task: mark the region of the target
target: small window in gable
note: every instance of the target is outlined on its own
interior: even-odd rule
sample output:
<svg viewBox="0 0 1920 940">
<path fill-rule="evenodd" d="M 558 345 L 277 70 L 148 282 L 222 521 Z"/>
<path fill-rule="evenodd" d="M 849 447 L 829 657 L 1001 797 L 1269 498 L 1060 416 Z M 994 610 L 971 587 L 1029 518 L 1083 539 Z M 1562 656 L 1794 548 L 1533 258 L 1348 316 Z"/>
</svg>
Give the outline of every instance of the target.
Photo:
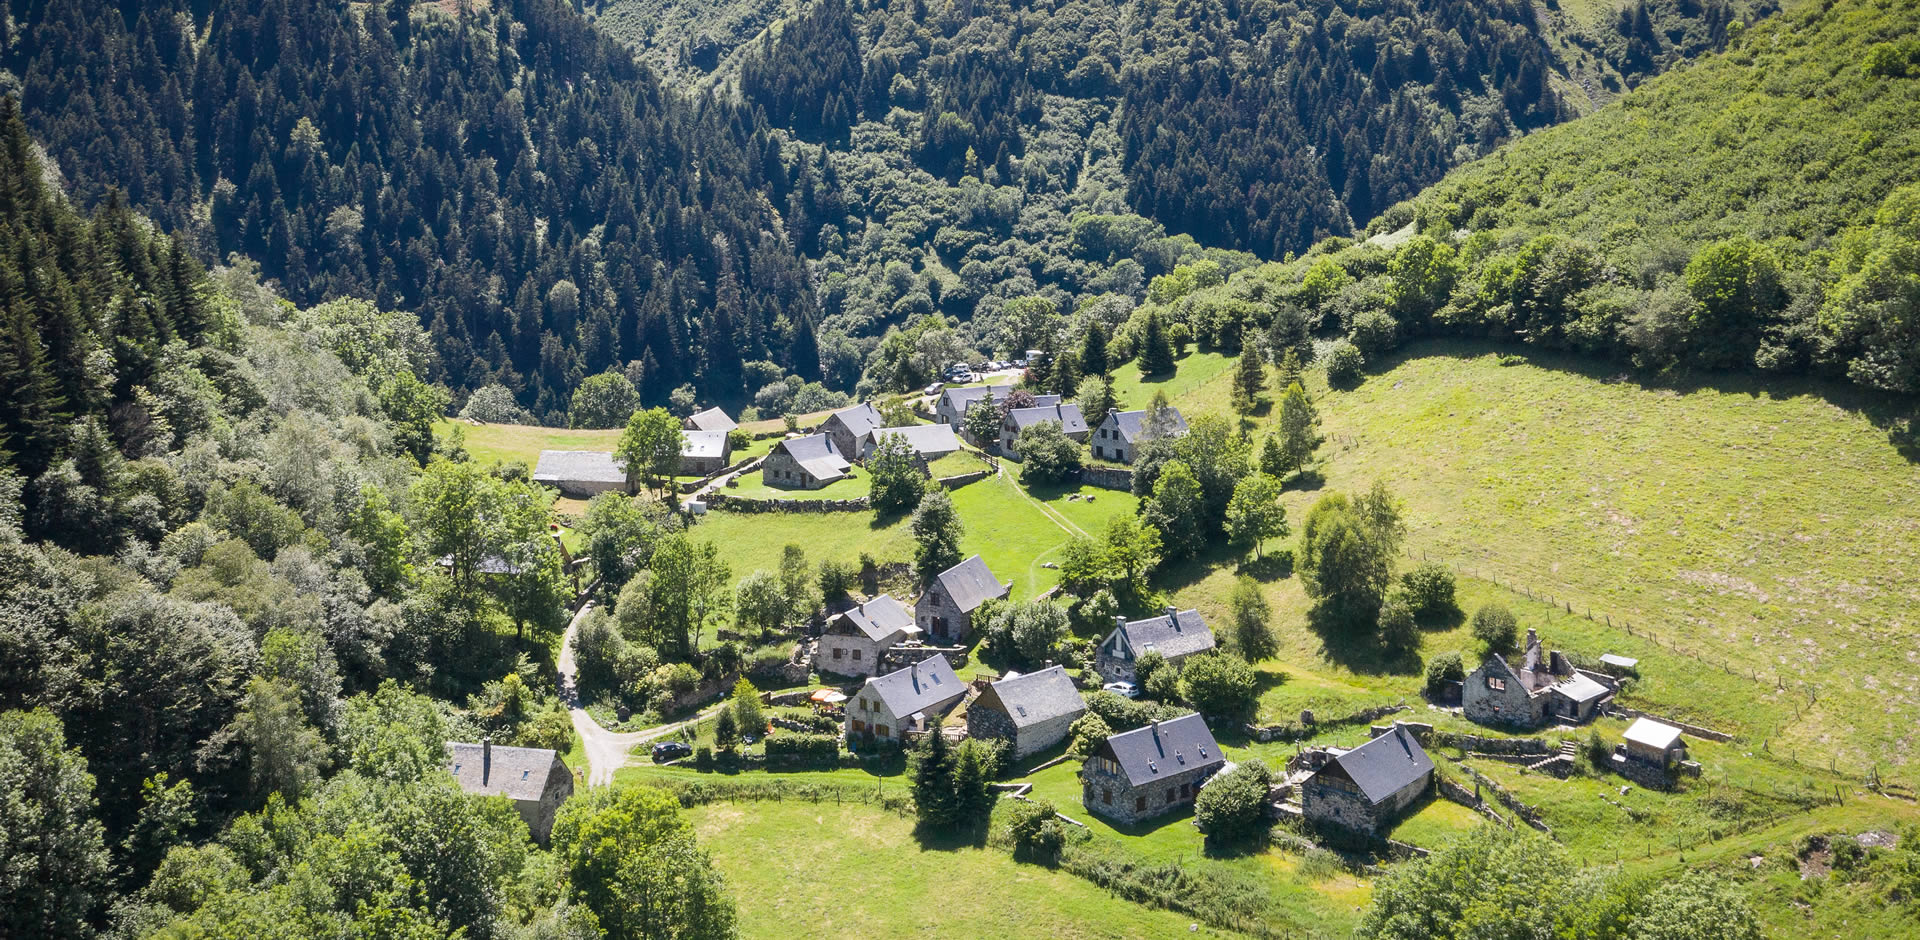
<svg viewBox="0 0 1920 940">
<path fill-rule="evenodd" d="M 1490 689 L 1499 691 L 1503 691 L 1507 688 L 1503 679 L 1489 676 L 1487 679 L 1487 684 Z"/>
</svg>

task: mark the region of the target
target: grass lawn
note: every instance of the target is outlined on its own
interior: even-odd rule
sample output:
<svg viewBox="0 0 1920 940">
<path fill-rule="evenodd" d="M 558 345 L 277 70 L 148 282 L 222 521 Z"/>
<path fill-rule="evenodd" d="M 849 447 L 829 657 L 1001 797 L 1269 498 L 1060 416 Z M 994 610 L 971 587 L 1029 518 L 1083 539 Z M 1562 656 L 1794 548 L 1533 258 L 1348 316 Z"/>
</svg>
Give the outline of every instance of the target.
<svg viewBox="0 0 1920 940">
<path fill-rule="evenodd" d="M 757 470 L 737 477 L 738 486 L 722 488 L 726 495 L 760 499 L 831 500 L 852 499 L 867 496 L 870 489 L 870 482 L 863 467 L 853 467 L 848 476 L 819 489 L 802 489 L 769 485 L 764 480 L 762 471 Z"/>
<path fill-rule="evenodd" d="M 777 571 L 785 545 L 792 544 L 803 546 L 811 563 L 831 558 L 856 563 L 864 551 L 880 562 L 912 561 L 914 543 L 904 515 L 879 523 L 872 513 L 752 513 L 717 511 L 708 512 L 691 531 L 693 538 L 711 541 L 718 546 L 721 558 L 728 562 L 736 580 L 758 570 Z"/>
<path fill-rule="evenodd" d="M 1388 835 L 1393 839 L 1430 849 L 1437 849 L 1488 820 L 1470 808 L 1438 797 L 1425 797 L 1410 814 L 1399 820 Z"/>
<path fill-rule="evenodd" d="M 1131 495 L 1089 487 L 1045 489 L 1030 493 L 1013 481 L 1011 464 L 1006 475 L 992 477 L 952 491 L 951 496 L 964 528 L 961 548 L 963 555 L 979 554 L 999 579 L 1013 581 L 1015 599 L 1032 598 L 1059 582 L 1059 571 L 1041 566 L 1058 560 L 1059 550 L 1074 536 L 1099 533 L 1111 515 L 1133 511 L 1136 503 Z M 1068 495 L 1095 495 L 1095 502 L 1069 501 Z"/>
<path fill-rule="evenodd" d="M 1125 902 L 1072 875 L 1041 866 L 1017 863 L 1002 849 L 964 845 L 924 846 L 916 839 L 910 819 L 864 804 L 758 802 L 701 806 L 687 811 L 701 842 L 727 879 L 738 904 L 742 937 L 792 937 L 801 924 L 805 934 L 825 936 L 881 936 L 934 935 L 988 937 L 1029 935 L 1042 922 L 1048 935 L 1059 938 L 1144 938 L 1186 935 L 1190 918 Z M 1200 935 L 1220 935 L 1203 927 Z"/>
<path fill-rule="evenodd" d="M 965 474 L 988 469 L 988 465 L 979 454 L 965 449 L 938 458 L 929 464 L 930 475 L 936 479 Z"/>
<path fill-rule="evenodd" d="M 473 425 L 464 421 L 442 420 L 435 425 L 435 437 L 446 440 L 456 427 L 463 433 L 467 452 L 479 463 L 522 461 L 532 470 L 541 450 L 582 450 L 611 452 L 617 443 L 622 430 L 580 430 L 531 426 L 496 424 Z"/>
<path fill-rule="evenodd" d="M 1183 399 L 1229 371 L 1236 358 L 1217 352 L 1192 351 L 1176 361 L 1176 371 L 1170 376 L 1141 377 L 1138 362 L 1129 362 L 1114 370 L 1111 377 L 1117 401 L 1124 411 L 1146 408 L 1156 391 L 1165 392 L 1171 404 L 1185 408 Z M 1098 419 L 1089 416 L 1090 422 Z"/>
</svg>

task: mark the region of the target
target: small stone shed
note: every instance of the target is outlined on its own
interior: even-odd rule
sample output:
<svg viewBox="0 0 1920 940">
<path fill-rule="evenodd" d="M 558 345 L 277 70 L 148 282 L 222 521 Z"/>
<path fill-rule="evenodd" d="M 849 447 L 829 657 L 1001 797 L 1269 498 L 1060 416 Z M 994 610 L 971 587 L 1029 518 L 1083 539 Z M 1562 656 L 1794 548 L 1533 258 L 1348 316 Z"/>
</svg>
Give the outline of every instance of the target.
<svg viewBox="0 0 1920 940">
<path fill-rule="evenodd" d="M 999 582 L 978 554 L 938 574 L 916 602 L 916 620 L 923 633 L 936 643 L 944 644 L 962 641 L 973 631 L 973 613 L 988 600 L 1010 596 L 1012 582 Z"/>
<path fill-rule="evenodd" d="M 629 492 L 630 488 L 624 466 L 609 452 L 542 450 L 538 458 L 532 476 L 533 482 L 557 488 L 563 496 L 578 499 L 588 499 L 602 492 Z"/>
<path fill-rule="evenodd" d="M 546 844 L 558 809 L 574 793 L 573 775 L 553 750 L 492 745 L 489 740 L 478 743 L 446 743 L 449 771 L 464 793 L 481 796 L 504 796 L 511 800 L 537 842 Z"/>
</svg>

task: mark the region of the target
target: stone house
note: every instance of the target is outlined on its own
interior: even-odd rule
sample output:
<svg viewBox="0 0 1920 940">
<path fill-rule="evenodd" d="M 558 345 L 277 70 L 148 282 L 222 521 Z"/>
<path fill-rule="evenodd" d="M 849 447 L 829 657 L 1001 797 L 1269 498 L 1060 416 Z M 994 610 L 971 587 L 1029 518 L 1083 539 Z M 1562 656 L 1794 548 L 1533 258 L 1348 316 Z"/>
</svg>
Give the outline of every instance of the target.
<svg viewBox="0 0 1920 940">
<path fill-rule="evenodd" d="M 1640 717 L 1623 734 L 1623 745 L 1614 755 L 1614 761 L 1629 760 L 1664 769 L 1688 758 L 1680 729 L 1652 719 Z"/>
<path fill-rule="evenodd" d="M 1162 408 L 1157 418 L 1148 410 L 1121 411 L 1112 408 L 1089 438 L 1094 458 L 1131 464 L 1137 454 L 1138 446 L 1146 441 L 1159 438 L 1186 436 L 1188 427 L 1182 414 L 1175 407 Z"/>
<path fill-rule="evenodd" d="M 910 734 L 927 731 L 935 720 L 951 712 L 964 700 L 969 688 L 957 675 L 944 657 L 934 654 L 925 660 L 894 672 L 868 678 L 855 696 L 846 703 L 846 736 L 848 741 L 876 739 L 890 740 L 905 744 Z"/>
<path fill-rule="evenodd" d="M 939 645 L 963 641 L 973 630 L 973 614 L 986 600 L 1009 597 L 1012 584 L 999 582 L 978 554 L 938 574 L 916 602 L 916 621 L 923 634 Z"/>
<path fill-rule="evenodd" d="M 738 427 L 737 423 L 719 407 L 714 407 L 696 413 L 684 419 L 683 426 L 688 431 L 716 431 L 724 433 L 733 431 Z"/>
<path fill-rule="evenodd" d="M 862 439 L 860 455 L 863 462 L 870 459 L 873 453 L 887 437 L 901 437 L 925 464 L 960 450 L 962 444 L 953 429 L 943 424 L 901 427 L 876 429 Z"/>
<path fill-rule="evenodd" d="M 537 842 L 546 844 L 558 809 L 572 794 L 574 787 L 573 775 L 552 749 L 493 746 L 489 739 L 478 743 L 446 743 L 449 771 L 464 793 L 481 796 L 505 796 L 511 800 Z"/>
<path fill-rule="evenodd" d="M 815 434 L 809 436 L 786 439 L 776 445 L 762 464 L 762 478 L 767 485 L 780 488 L 819 489 L 846 477 L 851 466 L 827 434 Z"/>
<path fill-rule="evenodd" d="M 1065 740 L 1072 723 L 1087 712 L 1086 704 L 1063 667 L 1056 665 L 1033 673 L 1011 674 L 990 684 L 968 707 L 966 718 L 970 738 L 1001 738 L 1009 743 L 1009 757 L 1019 759 L 1045 750 Z"/>
<path fill-rule="evenodd" d="M 1094 669 L 1107 682 L 1135 682 L 1135 662 L 1149 650 L 1158 651 L 1169 664 L 1177 664 L 1188 657 L 1215 649 L 1216 639 L 1196 609 L 1181 611 L 1168 606 L 1161 617 L 1129 622 L 1123 618 L 1115 617 L 1116 626 L 1097 648 Z"/>
<path fill-rule="evenodd" d="M 1119 824 L 1135 824 L 1189 806 L 1205 782 L 1225 765 L 1225 760 L 1202 716 L 1195 713 L 1108 737 L 1082 765 L 1083 804 L 1088 811 Z"/>
<path fill-rule="evenodd" d="M 915 624 L 913 614 L 892 595 L 883 594 L 829 618 L 821 635 L 815 656 L 815 667 L 819 672 L 850 676 L 866 676 L 879 672 L 881 659 L 885 651 L 903 642 L 919 639 L 920 630 Z"/>
<path fill-rule="evenodd" d="M 538 457 L 532 477 L 534 482 L 558 489 L 564 497 L 586 499 L 603 492 L 632 492 L 623 464 L 608 452 L 543 450 Z"/>
<path fill-rule="evenodd" d="M 1015 442 L 1021 430 L 1048 421 L 1060 424 L 1065 435 L 1071 440 L 1083 442 L 1087 439 L 1089 429 L 1078 405 L 1070 403 L 1053 404 L 1013 409 L 1003 418 L 999 447 L 1003 455 L 1018 458 Z"/>
<path fill-rule="evenodd" d="M 731 451 L 731 443 L 727 431 L 683 431 L 678 474 L 685 476 L 706 476 L 720 471 L 728 465 Z"/>
<path fill-rule="evenodd" d="M 1360 747 L 1344 751 L 1328 750 L 1316 771 L 1301 784 L 1301 813 L 1310 820 L 1372 835 L 1383 834 L 1406 808 L 1431 787 L 1435 766 L 1410 730 L 1398 723 Z"/>
<path fill-rule="evenodd" d="M 1591 720 L 1613 696 L 1614 688 L 1571 666 L 1560 651 L 1545 652 L 1535 630 L 1528 628 L 1525 651 L 1517 668 L 1499 654 L 1490 654 L 1462 683 L 1462 712 L 1468 719 L 1486 725 L 1536 729 L 1554 720 L 1575 723 Z"/>
<path fill-rule="evenodd" d="M 962 429 L 967 410 L 991 396 L 996 405 L 1006 399 L 1013 389 L 1012 385 L 978 386 L 945 389 L 936 403 L 934 411 L 936 420 L 957 432 Z"/>
<path fill-rule="evenodd" d="M 870 402 L 863 403 L 833 412 L 819 427 L 818 431 L 830 437 L 838 453 L 844 456 L 859 455 L 862 440 L 874 431 L 884 426 L 884 419 Z"/>
</svg>

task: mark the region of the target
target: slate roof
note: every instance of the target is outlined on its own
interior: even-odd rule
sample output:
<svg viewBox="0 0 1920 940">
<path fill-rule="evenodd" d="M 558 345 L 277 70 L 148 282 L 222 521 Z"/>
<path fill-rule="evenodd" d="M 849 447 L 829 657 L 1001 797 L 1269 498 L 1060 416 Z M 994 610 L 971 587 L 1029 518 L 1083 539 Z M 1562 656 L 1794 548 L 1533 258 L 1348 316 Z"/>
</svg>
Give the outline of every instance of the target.
<svg viewBox="0 0 1920 940">
<path fill-rule="evenodd" d="M 1116 632 L 1121 632 L 1136 659 L 1150 649 L 1159 651 L 1163 657 L 1171 659 L 1211 650 L 1216 646 L 1215 638 L 1202 617 L 1195 609 L 1176 611 L 1169 609 L 1164 616 L 1117 625 Z"/>
<path fill-rule="evenodd" d="M 959 679 L 943 655 L 934 653 L 926 660 L 895 672 L 867 679 L 865 687 L 873 690 L 895 718 L 905 718 L 917 713 L 941 711 L 941 707 L 965 695 L 968 686 Z"/>
<path fill-rule="evenodd" d="M 803 437 L 787 439 L 776 445 L 776 449 L 783 450 L 813 476 L 824 481 L 830 481 L 844 476 L 852 464 L 839 454 L 828 434 L 815 434 Z"/>
<path fill-rule="evenodd" d="M 1616 654 L 1606 653 L 1599 658 L 1603 664 L 1624 668 L 1636 668 L 1638 663 L 1637 659 Z"/>
<path fill-rule="evenodd" d="M 1391 730 L 1356 748 L 1339 755 L 1333 759 L 1371 803 L 1378 804 L 1434 769 L 1434 764 L 1410 732 L 1396 724 Z"/>
<path fill-rule="evenodd" d="M 550 749 L 498 746 L 489 747 L 480 743 L 449 743 L 445 744 L 448 754 L 448 769 L 464 792 L 482 796 L 503 795 L 515 800 L 536 801 L 542 798 L 555 758 L 555 751 Z"/>
<path fill-rule="evenodd" d="M 881 427 L 884 423 L 883 418 L 870 402 L 865 402 L 834 412 L 829 416 L 829 420 L 837 418 L 857 439 Z"/>
<path fill-rule="evenodd" d="M 984 601 L 1001 596 L 1007 587 L 998 581 L 978 554 L 938 574 L 935 580 L 942 586 L 953 603 L 963 612 L 970 612 L 978 608 Z"/>
<path fill-rule="evenodd" d="M 942 394 L 940 405 L 954 412 L 963 414 L 965 410 L 986 397 L 991 391 L 996 401 L 1003 401 L 1014 385 L 1004 385 L 960 387 L 946 389 Z"/>
<path fill-rule="evenodd" d="M 936 424 L 877 429 L 873 432 L 872 445 L 877 448 L 885 438 L 895 436 L 903 437 L 917 454 L 925 456 L 940 456 L 961 450 L 960 443 L 952 428 L 943 422 Z"/>
<path fill-rule="evenodd" d="M 616 461 L 613 454 L 605 452 L 542 450 L 539 455 L 532 479 L 541 483 L 575 482 L 586 483 L 615 483 L 623 485 L 628 481 L 622 465 Z"/>
<path fill-rule="evenodd" d="M 1605 686 L 1584 674 L 1577 673 L 1554 686 L 1553 691 L 1575 702 L 1584 703 L 1606 695 L 1611 691 Z"/>
<path fill-rule="evenodd" d="M 1016 728 L 1023 728 L 1068 715 L 1083 715 L 1087 710 L 1085 702 L 1062 666 L 1057 665 L 1036 672 L 1004 678 L 990 685 Z"/>
<path fill-rule="evenodd" d="M 1679 743 L 1682 733 L 1678 728 L 1643 717 L 1637 719 L 1627 730 L 1624 735 L 1625 740 L 1663 751 L 1671 748 Z"/>
<path fill-rule="evenodd" d="M 1064 432 L 1070 435 L 1087 432 L 1087 426 L 1078 404 L 1055 404 L 1014 409 L 1008 413 L 1016 432 L 1045 421 L 1056 421 L 1060 423 Z"/>
<path fill-rule="evenodd" d="M 1113 423 L 1125 442 L 1131 443 L 1141 439 L 1141 435 L 1147 427 L 1148 409 L 1129 411 L 1112 411 L 1104 423 Z M 1183 416 L 1176 408 L 1168 407 L 1167 411 L 1169 420 L 1172 425 L 1170 436 L 1184 436 L 1189 429 Z"/>
<path fill-rule="evenodd" d="M 1225 763 L 1222 754 L 1203 718 L 1196 713 L 1153 724 L 1138 729 L 1109 736 L 1106 747 L 1132 786 L 1139 786 L 1199 767 L 1216 766 Z"/>
<path fill-rule="evenodd" d="M 914 616 L 896 599 L 889 594 L 883 594 L 844 612 L 841 616 L 856 627 L 871 640 L 880 641 L 898 631 L 917 631 Z"/>
<path fill-rule="evenodd" d="M 712 431 L 682 431 L 681 457 L 724 459 L 727 447 L 727 431 L 714 430 Z"/>
<path fill-rule="evenodd" d="M 719 407 L 714 407 L 693 414 L 686 419 L 686 423 L 690 430 L 728 432 L 737 428 L 738 424 Z"/>
</svg>

